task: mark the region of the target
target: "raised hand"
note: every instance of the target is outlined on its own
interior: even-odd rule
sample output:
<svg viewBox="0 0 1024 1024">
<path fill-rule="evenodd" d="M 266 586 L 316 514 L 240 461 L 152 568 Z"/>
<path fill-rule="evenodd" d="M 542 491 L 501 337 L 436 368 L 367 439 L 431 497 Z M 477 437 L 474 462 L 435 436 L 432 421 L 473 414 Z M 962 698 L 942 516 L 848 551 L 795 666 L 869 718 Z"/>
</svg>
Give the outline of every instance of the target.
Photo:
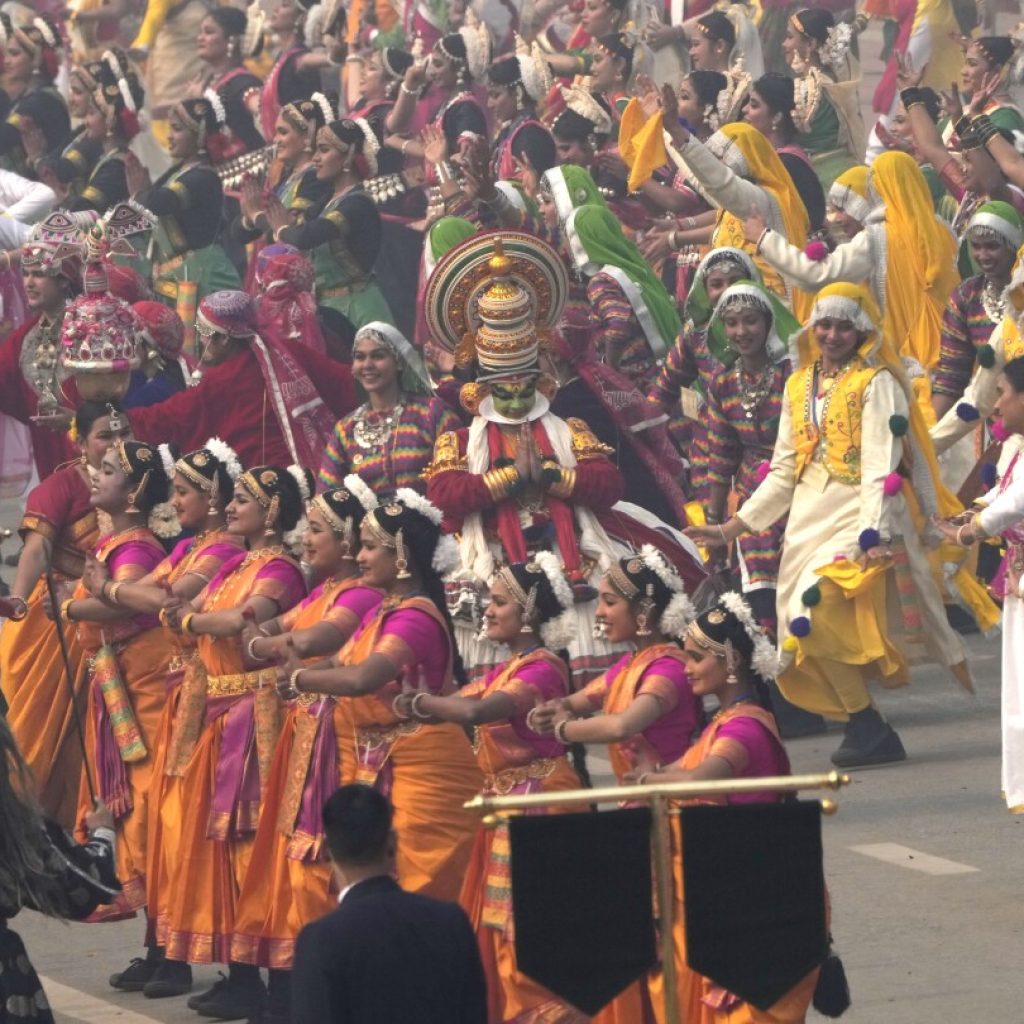
<svg viewBox="0 0 1024 1024">
<path fill-rule="evenodd" d="M 940 93 L 943 103 L 944 108 L 949 118 L 951 123 L 955 125 L 962 117 L 964 112 L 957 84 L 953 82 L 949 91 L 944 91 Z"/>
<path fill-rule="evenodd" d="M 424 160 L 428 163 L 436 165 L 445 161 L 449 158 L 449 151 L 446 136 L 439 126 L 427 125 L 421 132 L 420 138 L 424 151 Z"/>
<path fill-rule="evenodd" d="M 913 61 L 909 54 L 902 54 L 896 53 L 895 57 L 897 68 L 897 86 L 900 90 L 919 87 L 927 68 L 927 64 L 923 65 L 919 70 L 914 67 Z"/>
<path fill-rule="evenodd" d="M 743 230 L 744 238 L 750 243 L 755 244 L 759 242 L 767 227 L 766 220 L 760 210 L 754 210 L 743 220 Z"/>
<path fill-rule="evenodd" d="M 142 164 L 134 153 L 129 152 L 125 155 L 124 162 L 126 184 L 129 195 L 134 196 L 151 185 L 151 180 L 149 172 Z"/>
<path fill-rule="evenodd" d="M 515 165 L 525 192 L 531 198 L 535 198 L 539 187 L 540 174 L 533 165 L 528 153 L 524 151 L 520 157 L 514 158 Z"/>
<path fill-rule="evenodd" d="M 1004 77 L 1001 71 L 997 70 L 986 74 L 983 78 L 980 88 L 973 94 L 965 112 L 969 117 L 974 118 L 981 114 L 990 101 L 1000 90 L 1004 84 Z"/>
<path fill-rule="evenodd" d="M 654 116 L 663 106 L 662 94 L 651 77 L 647 75 L 638 75 L 635 84 L 637 99 L 646 118 Z"/>
</svg>

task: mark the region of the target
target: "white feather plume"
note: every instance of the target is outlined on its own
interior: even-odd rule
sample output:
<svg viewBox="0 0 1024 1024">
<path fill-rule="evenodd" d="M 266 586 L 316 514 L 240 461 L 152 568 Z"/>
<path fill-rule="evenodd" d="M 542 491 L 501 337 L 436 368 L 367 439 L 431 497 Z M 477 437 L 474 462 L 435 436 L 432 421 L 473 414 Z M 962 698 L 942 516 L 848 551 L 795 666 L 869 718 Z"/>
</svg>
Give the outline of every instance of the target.
<svg viewBox="0 0 1024 1024">
<path fill-rule="evenodd" d="M 444 577 L 454 570 L 460 561 L 460 551 L 457 543 L 451 535 L 445 534 L 439 538 L 435 548 L 432 563 L 433 568 L 440 576 Z"/>
<path fill-rule="evenodd" d="M 412 489 L 403 487 L 396 490 L 396 500 L 401 504 L 419 513 L 436 526 L 440 526 L 443 518 L 442 512 L 424 496 Z"/>
<path fill-rule="evenodd" d="M 682 592 L 677 592 L 671 599 L 659 619 L 659 628 L 661 633 L 666 636 L 678 639 L 683 637 L 688 627 L 697 617 L 695 608 L 688 596 Z"/>
<path fill-rule="evenodd" d="M 225 469 L 228 475 L 233 482 L 241 476 L 243 469 L 238 455 L 230 445 L 218 437 L 212 437 L 203 446 Z"/>
<path fill-rule="evenodd" d="M 312 496 L 310 490 L 306 472 L 303 467 L 293 464 L 287 467 L 287 471 L 295 481 L 299 490 L 303 504 L 309 501 Z"/>
<path fill-rule="evenodd" d="M 377 497 L 369 486 L 356 474 L 349 474 L 343 479 L 343 487 L 356 498 L 366 512 L 376 508 L 379 503 Z"/>
<path fill-rule="evenodd" d="M 162 442 L 157 448 L 163 467 L 166 476 L 169 481 L 173 480 L 175 473 L 175 459 L 168 444 Z"/>
</svg>

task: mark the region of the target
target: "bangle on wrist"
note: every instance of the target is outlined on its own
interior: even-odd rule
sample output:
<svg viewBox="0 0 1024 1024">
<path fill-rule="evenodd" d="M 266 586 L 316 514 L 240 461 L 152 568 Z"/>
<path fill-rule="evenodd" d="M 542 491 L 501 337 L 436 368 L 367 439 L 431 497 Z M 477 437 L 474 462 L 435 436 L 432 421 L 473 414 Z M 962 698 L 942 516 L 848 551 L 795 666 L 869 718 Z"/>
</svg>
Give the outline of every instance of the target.
<svg viewBox="0 0 1024 1024">
<path fill-rule="evenodd" d="M 260 637 L 257 636 L 250 639 L 247 645 L 247 654 L 252 661 L 266 661 L 270 659 L 257 655 L 254 651 L 254 645 Z"/>
<path fill-rule="evenodd" d="M 182 632 L 191 633 L 193 632 L 192 626 L 192 622 L 195 616 L 196 612 L 188 612 L 181 618 L 181 628 Z"/>
<path fill-rule="evenodd" d="M 299 668 L 292 671 L 289 677 L 289 684 L 292 690 L 297 694 L 303 692 L 299 684 L 299 676 L 304 670 L 303 668 Z"/>
<path fill-rule="evenodd" d="M 117 605 L 118 601 L 118 594 L 119 590 L 123 585 L 124 581 L 117 581 L 109 584 L 109 588 L 107 591 L 107 599 L 109 603 Z"/>
<path fill-rule="evenodd" d="M 21 597 L 12 597 L 11 602 L 17 606 L 17 610 L 13 610 L 9 618 L 13 621 L 20 621 L 26 617 L 28 610 L 28 605 L 25 599 Z"/>
<path fill-rule="evenodd" d="M 669 235 L 669 246 L 671 250 L 677 250 L 680 248 L 677 237 L 677 230 L 672 230 Z"/>
<path fill-rule="evenodd" d="M 573 741 L 567 738 L 565 734 L 566 728 L 571 719 L 565 718 L 558 722 L 553 731 L 555 739 L 564 746 L 569 746 Z"/>
<path fill-rule="evenodd" d="M 60 616 L 66 623 L 70 623 L 74 621 L 70 613 L 71 607 L 74 601 L 74 598 L 68 598 L 60 605 Z"/>
<path fill-rule="evenodd" d="M 425 692 L 417 692 L 412 698 L 409 705 L 412 716 L 423 721 L 429 719 L 429 714 L 422 714 L 419 709 L 419 704 L 421 700 L 430 695 Z"/>
<path fill-rule="evenodd" d="M 409 88 L 403 79 L 399 87 L 400 92 L 412 97 L 418 97 L 419 93 L 419 90 Z"/>
<path fill-rule="evenodd" d="M 760 254 L 763 242 L 765 238 L 771 229 L 767 227 L 765 227 L 759 236 L 756 243 L 755 250 L 755 254 Z"/>
</svg>

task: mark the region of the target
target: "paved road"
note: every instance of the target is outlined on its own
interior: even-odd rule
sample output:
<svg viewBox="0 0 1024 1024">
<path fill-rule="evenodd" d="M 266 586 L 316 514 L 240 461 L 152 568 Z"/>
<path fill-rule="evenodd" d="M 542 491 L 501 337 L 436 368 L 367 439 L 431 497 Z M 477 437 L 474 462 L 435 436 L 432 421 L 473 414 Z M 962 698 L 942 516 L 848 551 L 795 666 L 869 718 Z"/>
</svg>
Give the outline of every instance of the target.
<svg viewBox="0 0 1024 1024">
<path fill-rule="evenodd" d="M 979 693 L 974 699 L 961 695 L 951 680 L 933 669 L 917 671 L 910 688 L 882 696 L 881 703 L 904 738 L 910 757 L 905 765 L 856 773 L 852 785 L 840 795 L 840 813 L 824 822 L 826 870 L 833 903 L 833 930 L 851 982 L 855 1008 L 843 1019 L 853 1024 L 927 1024 L 989 1020 L 1019 1021 L 1024 988 L 1013 968 L 1024 945 L 1024 920 L 1020 908 L 1020 857 L 1024 820 L 1006 814 L 998 792 L 999 752 L 998 641 L 970 640 Z M 40 973 L 55 982 L 48 988 L 60 1022 L 119 1022 L 125 1024 L 196 1021 L 181 999 L 157 1002 L 115 993 L 106 986 L 106 977 L 137 953 L 142 927 L 138 921 L 99 926 L 57 924 L 26 913 L 16 921 Z M 839 737 L 832 734 L 789 744 L 795 771 L 822 771 Z M 199 969 L 197 983 L 214 979 L 215 969 Z"/>
</svg>

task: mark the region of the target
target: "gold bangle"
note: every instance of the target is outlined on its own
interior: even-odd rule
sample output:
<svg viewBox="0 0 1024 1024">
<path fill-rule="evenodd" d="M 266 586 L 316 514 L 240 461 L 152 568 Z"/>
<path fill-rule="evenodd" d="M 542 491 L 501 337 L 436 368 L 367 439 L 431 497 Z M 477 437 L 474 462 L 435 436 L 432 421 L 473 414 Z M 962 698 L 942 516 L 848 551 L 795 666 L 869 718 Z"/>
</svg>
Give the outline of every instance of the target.
<svg viewBox="0 0 1024 1024">
<path fill-rule="evenodd" d="M 182 632 L 193 632 L 192 627 L 192 622 L 195 616 L 196 612 L 189 612 L 184 615 L 181 620 L 181 628 Z"/>
<path fill-rule="evenodd" d="M 75 599 L 73 598 L 68 598 L 60 605 L 60 616 L 68 625 L 74 621 L 70 614 L 70 608 Z"/>
<path fill-rule="evenodd" d="M 297 669 L 293 670 L 289 677 L 289 684 L 292 690 L 298 693 L 303 692 L 298 683 L 299 676 L 304 669 L 302 667 Z"/>
<path fill-rule="evenodd" d="M 484 482 L 492 498 L 496 502 L 507 498 L 518 482 L 519 478 L 517 470 L 513 467 L 505 467 L 488 471 L 483 474 Z"/>
<path fill-rule="evenodd" d="M 576 483 L 576 470 L 573 468 L 560 467 L 560 479 L 549 488 L 549 491 L 553 496 L 564 499 L 568 499 L 573 493 Z"/>
<path fill-rule="evenodd" d="M 124 581 L 110 583 L 107 593 L 107 598 L 110 603 L 117 604 L 118 600 L 117 594 Z"/>
</svg>

